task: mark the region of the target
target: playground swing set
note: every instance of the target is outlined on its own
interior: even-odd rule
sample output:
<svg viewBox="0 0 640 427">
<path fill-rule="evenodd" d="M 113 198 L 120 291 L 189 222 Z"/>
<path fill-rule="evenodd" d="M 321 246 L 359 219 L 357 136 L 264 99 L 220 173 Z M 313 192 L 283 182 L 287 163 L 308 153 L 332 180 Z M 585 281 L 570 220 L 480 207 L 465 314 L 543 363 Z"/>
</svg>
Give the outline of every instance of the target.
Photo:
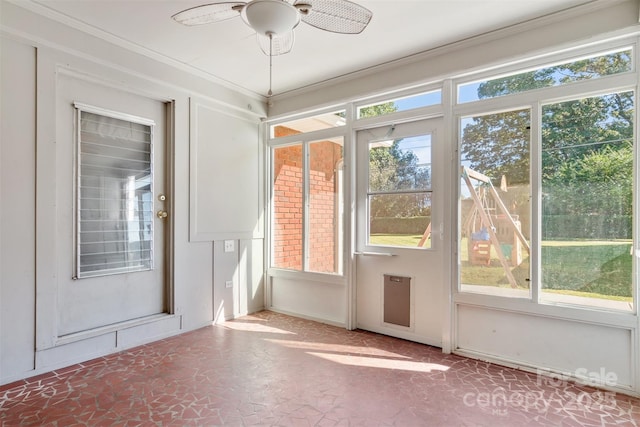
<svg viewBox="0 0 640 427">
<path fill-rule="evenodd" d="M 462 228 L 468 238 L 468 250 L 469 262 L 473 265 L 490 266 L 492 246 L 504 270 L 507 278 L 512 288 L 518 287 L 510 268 L 522 264 L 522 246 L 530 255 L 530 247 L 521 231 L 521 226 L 517 216 L 510 213 L 489 178 L 478 172 L 463 166 L 461 170 L 461 175 L 468 189 L 473 201 L 473 205 Z M 431 234 L 431 223 L 429 223 L 417 247 L 423 247 Z M 490 207 L 489 196 L 493 201 L 496 207 Z M 475 188 L 472 179 L 480 183 Z M 507 258 L 505 251 L 509 254 Z"/>
</svg>

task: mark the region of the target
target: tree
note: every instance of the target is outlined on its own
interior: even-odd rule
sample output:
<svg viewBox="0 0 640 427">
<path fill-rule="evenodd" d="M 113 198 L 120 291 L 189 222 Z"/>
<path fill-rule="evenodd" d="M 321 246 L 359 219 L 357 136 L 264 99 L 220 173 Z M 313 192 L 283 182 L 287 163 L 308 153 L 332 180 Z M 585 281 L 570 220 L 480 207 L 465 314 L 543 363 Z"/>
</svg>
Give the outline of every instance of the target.
<svg viewBox="0 0 640 427">
<path fill-rule="evenodd" d="M 473 118 L 473 122 L 464 127 L 462 145 L 462 160 L 469 163 L 470 168 L 477 170 L 492 179 L 495 186 L 499 185 L 502 175 L 506 175 L 510 185 L 523 184 L 529 183 L 529 161 L 530 157 L 529 140 L 529 110 L 520 110 L 477 117 Z"/>
<path fill-rule="evenodd" d="M 584 98 L 543 107 L 542 185 L 543 199 L 543 214 L 546 226 L 543 230 L 543 237 L 551 238 L 628 239 L 632 237 L 633 168 L 633 93 L 631 91 Z"/>
<path fill-rule="evenodd" d="M 543 231 L 545 237 L 630 238 L 631 231 L 633 172 L 634 92 L 629 90 L 542 105 L 542 153 Z M 462 159 L 475 169 L 491 178 L 496 185 L 502 175 L 506 175 L 510 184 L 529 183 L 529 138 L 527 130 L 530 125 L 529 110 L 518 110 L 475 117 L 463 122 Z M 489 98 L 604 76 L 631 70 L 631 50 L 604 55 L 484 82 L 478 87 L 478 98 Z"/>
<path fill-rule="evenodd" d="M 375 117 L 392 113 L 397 111 L 397 108 L 394 102 L 388 102 L 384 103 L 361 108 L 359 111 L 359 118 Z"/>
<path fill-rule="evenodd" d="M 419 158 L 410 150 L 402 149 L 402 139 L 397 139 L 390 145 L 381 144 L 369 150 L 369 190 L 373 192 L 392 192 L 400 190 L 417 190 L 412 194 L 398 194 L 373 196 L 370 206 L 370 217 L 401 217 L 424 216 L 430 215 L 430 204 L 423 190 L 430 188 L 430 168 L 418 164 Z"/>
<path fill-rule="evenodd" d="M 403 190 L 424 189 L 430 187 L 430 168 L 418 164 L 419 159 L 413 152 L 402 148 L 402 138 L 389 144 L 381 143 L 369 150 L 369 189 L 374 192 L 381 192 Z M 430 202 L 427 195 L 423 192 L 418 192 L 413 194 L 381 195 L 373 195 L 370 204 L 370 214 L 372 218 L 430 216 Z M 397 108 L 393 101 L 362 108 L 359 112 L 359 118 L 375 117 L 396 112 Z"/>
<path fill-rule="evenodd" d="M 593 97 L 543 106 L 543 180 L 551 179 L 561 165 L 570 159 L 603 149 L 606 143 L 629 140 L 633 134 L 633 92 L 622 92 L 605 96 Z M 510 184 L 527 183 L 529 172 L 529 132 L 530 120 L 528 109 L 475 117 L 463 126 L 462 157 L 473 168 L 492 178 L 496 185 L 503 174 L 507 176 Z M 629 70 L 631 66 L 631 50 L 599 56 L 569 63 L 487 81 L 478 87 L 478 98 L 484 99 L 609 75 Z"/>
<path fill-rule="evenodd" d="M 583 215 L 587 213 L 591 220 L 599 221 L 606 225 L 609 238 L 630 238 L 633 200 L 633 146 L 628 143 L 616 150 L 609 145 L 602 150 L 588 153 L 581 157 L 563 164 L 550 179 L 545 182 L 543 208 L 543 215 Z M 602 233 L 601 227 L 592 227 L 591 232 Z"/>
<path fill-rule="evenodd" d="M 543 141 L 542 154 L 542 171 L 544 180 L 554 180 L 554 176 L 566 163 L 593 153 L 604 152 L 612 153 L 617 149 L 623 148 L 625 144 L 631 141 L 633 136 L 633 93 L 629 91 L 585 98 L 543 106 L 542 137 Z"/>
</svg>

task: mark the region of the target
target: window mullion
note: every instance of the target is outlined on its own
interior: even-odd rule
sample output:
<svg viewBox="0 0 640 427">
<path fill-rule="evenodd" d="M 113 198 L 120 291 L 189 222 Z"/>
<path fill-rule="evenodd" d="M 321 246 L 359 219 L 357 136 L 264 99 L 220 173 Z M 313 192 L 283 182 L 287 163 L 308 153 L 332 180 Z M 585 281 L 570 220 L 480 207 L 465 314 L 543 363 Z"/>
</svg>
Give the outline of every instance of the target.
<svg viewBox="0 0 640 427">
<path fill-rule="evenodd" d="M 310 151 L 309 146 L 310 144 L 307 140 L 302 147 L 303 151 L 302 155 L 303 159 L 303 215 L 302 238 L 302 247 L 303 271 L 309 271 L 310 267 L 309 256 L 310 252 L 309 231 L 310 194 Z"/>
<path fill-rule="evenodd" d="M 634 96 L 636 100 L 633 117 L 634 123 L 633 148 L 633 170 L 632 187 L 633 191 L 632 212 L 632 244 L 631 248 L 632 258 L 632 299 L 633 309 L 636 315 L 640 314 L 638 307 L 640 302 L 640 276 L 639 272 L 640 266 L 640 180 L 640 173 L 637 171 L 640 166 L 640 150 L 638 142 L 638 118 L 640 114 L 637 107 L 637 102 L 639 90 L 635 89 Z M 639 61 L 640 52 L 636 52 L 636 68 Z M 638 374 L 640 380 L 640 371 Z"/>
<path fill-rule="evenodd" d="M 541 182 L 542 136 L 541 132 L 542 126 L 542 107 L 540 102 L 537 102 L 532 105 L 531 112 L 530 137 L 531 151 L 531 175 L 530 180 L 531 184 L 530 205 L 532 214 L 530 219 L 531 223 L 530 256 L 530 295 L 533 302 L 538 303 L 539 301 L 542 277 L 541 274 L 541 245 L 542 235 L 541 228 L 542 211 L 541 202 L 542 198 L 541 187 Z"/>
</svg>

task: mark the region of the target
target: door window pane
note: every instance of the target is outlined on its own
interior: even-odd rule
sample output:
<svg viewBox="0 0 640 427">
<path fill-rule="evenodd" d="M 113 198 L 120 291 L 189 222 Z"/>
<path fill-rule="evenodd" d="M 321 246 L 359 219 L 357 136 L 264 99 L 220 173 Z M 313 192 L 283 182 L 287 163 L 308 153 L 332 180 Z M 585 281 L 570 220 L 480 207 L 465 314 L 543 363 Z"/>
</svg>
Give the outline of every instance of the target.
<svg viewBox="0 0 640 427">
<path fill-rule="evenodd" d="M 461 266 L 460 274 L 461 290 L 508 296 L 529 297 L 530 187 L 530 140 L 529 136 L 530 114 L 528 109 L 462 118 L 461 123 L 461 172 L 460 207 L 461 221 L 459 247 Z"/>
<path fill-rule="evenodd" d="M 431 135 L 425 134 L 399 139 L 373 142 L 369 143 L 368 207 L 369 211 L 368 244 L 373 245 L 420 248 L 431 248 L 430 234 L 431 228 Z"/>
<path fill-rule="evenodd" d="M 309 143 L 309 200 L 308 219 L 309 223 L 308 254 L 308 271 L 326 273 L 341 273 L 342 239 L 342 215 L 343 211 L 342 196 L 342 177 L 343 145 L 342 137 L 334 140 L 328 140 Z"/>
<path fill-rule="evenodd" d="M 543 106 L 542 141 L 542 296 L 548 300 L 626 310 L 632 310 L 633 175 L 634 92 L 627 91 L 551 104 Z"/>
<path fill-rule="evenodd" d="M 131 122 L 80 110 L 79 154 L 77 204 L 77 228 L 78 250 L 77 277 L 81 278 L 101 275 L 150 270 L 153 266 L 153 250 L 152 129 L 150 125 Z"/>
<path fill-rule="evenodd" d="M 290 146 L 274 148 L 273 153 L 273 216 L 272 237 L 273 243 L 272 266 L 278 268 L 298 270 L 303 270 L 303 185 L 304 181 L 302 143 Z"/>
<path fill-rule="evenodd" d="M 398 194 L 378 194 L 369 196 L 370 227 L 369 232 L 369 245 L 431 248 L 431 192 L 424 193 Z M 402 212 L 407 211 L 408 216 L 402 217 L 389 216 L 394 212 Z"/>
</svg>

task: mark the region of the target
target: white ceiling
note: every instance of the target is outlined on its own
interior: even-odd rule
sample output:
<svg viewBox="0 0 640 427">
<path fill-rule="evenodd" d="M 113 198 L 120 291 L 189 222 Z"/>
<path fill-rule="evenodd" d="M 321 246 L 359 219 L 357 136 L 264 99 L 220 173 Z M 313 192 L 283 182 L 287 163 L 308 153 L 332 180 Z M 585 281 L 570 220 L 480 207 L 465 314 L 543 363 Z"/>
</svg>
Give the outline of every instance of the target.
<svg viewBox="0 0 640 427">
<path fill-rule="evenodd" d="M 354 0 L 373 12 L 373 19 L 364 32 L 358 35 L 335 34 L 323 31 L 302 23 L 295 29 L 296 40 L 292 52 L 274 58 L 273 90 L 275 94 L 281 93 L 421 52 L 457 41 L 587 3 L 598 0 Z M 32 0 L 40 5 L 104 32 L 106 37 L 113 40 L 114 36 L 126 45 L 134 44 L 146 51 L 180 62 L 212 76 L 264 96 L 269 88 L 269 62 L 258 46 L 253 31 L 239 18 L 196 27 L 187 27 L 174 22 L 170 16 L 186 8 L 217 1 L 210 0 Z"/>
</svg>

